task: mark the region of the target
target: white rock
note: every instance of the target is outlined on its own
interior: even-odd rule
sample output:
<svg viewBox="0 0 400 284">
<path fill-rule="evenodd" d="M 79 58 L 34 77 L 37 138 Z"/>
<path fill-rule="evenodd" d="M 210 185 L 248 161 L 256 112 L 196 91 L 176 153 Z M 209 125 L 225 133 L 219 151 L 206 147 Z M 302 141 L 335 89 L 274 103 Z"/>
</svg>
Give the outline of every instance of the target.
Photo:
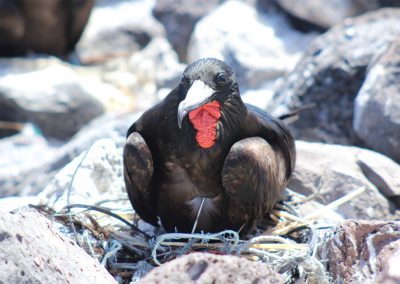
<svg viewBox="0 0 400 284">
<path fill-rule="evenodd" d="M 158 88 L 175 88 L 179 82 L 182 73 L 185 67 L 185 65 L 179 63 L 178 58 L 172 47 L 166 39 L 159 37 L 160 38 L 155 38 L 141 51 L 132 55 L 132 56 L 129 60 L 128 70 L 136 76 L 138 83 L 138 89 L 134 90 L 137 95 L 137 107 L 142 110 L 147 109 L 159 101 L 156 94 Z"/>
<path fill-rule="evenodd" d="M 256 87 L 268 81 L 274 80 L 292 70 L 302 52 L 313 36 L 301 34 L 293 30 L 282 16 L 277 14 L 257 14 L 255 8 L 244 2 L 238 1 L 226 1 L 222 5 L 196 24 L 188 49 L 188 56 L 189 62 L 205 57 L 214 57 L 223 60 L 235 70 L 239 79 L 239 85 L 243 87 Z"/>
<path fill-rule="evenodd" d="M 82 63 L 98 63 L 103 62 L 115 57 L 123 56 L 127 56 L 139 50 L 150 41 L 152 37 L 165 35 L 164 27 L 152 16 L 152 10 L 155 0 L 141 0 L 139 1 L 104 1 L 97 4 L 94 8 L 91 14 L 86 28 L 76 48 L 77 54 Z"/>
<path fill-rule="evenodd" d="M 61 236 L 57 231 L 50 220 L 45 217 L 34 210 L 28 210 L 24 209 L 14 214 L 8 213 L 0 214 L 0 261 L 2 269 L 0 271 L 0 282 L 5 283 L 117 283 L 106 269 L 99 264 L 99 262 L 91 257 L 71 239 Z"/>
<path fill-rule="evenodd" d="M 346 218 L 382 219 L 386 219 L 392 216 L 393 205 L 386 199 L 375 180 L 365 175 L 358 164 L 359 159 L 368 165 L 372 171 L 381 172 L 380 177 L 386 179 L 386 184 L 392 186 L 392 197 L 400 189 L 395 177 L 400 176 L 400 166 L 391 164 L 388 158 L 375 152 L 354 147 L 297 141 L 296 144 L 297 158 L 295 171 L 287 187 L 302 194 L 307 195 L 319 192 L 319 197 L 315 200 L 320 201 L 322 196 L 322 203 L 326 205 L 355 190 L 361 187 L 365 187 L 366 191 L 343 205 L 336 209 L 337 213 Z M 391 168 L 383 166 L 389 164 Z M 367 161 L 366 157 L 371 157 Z M 389 188 L 385 188 L 387 193 Z"/>
<path fill-rule="evenodd" d="M 82 87 L 80 79 L 71 66 L 59 60 L 52 58 L 40 59 L 13 59 L 0 62 L 3 68 L 4 72 L 0 72 L 0 108 L 4 113 L 1 119 L 12 121 L 30 121 L 37 125 L 45 136 L 64 140 L 69 138 L 74 134 L 85 124 L 97 116 L 103 113 L 104 109 L 102 104 Z"/>
<path fill-rule="evenodd" d="M 119 209 L 124 206 L 129 209 L 132 208 L 127 198 L 123 177 L 122 156 L 122 148 L 117 148 L 113 139 L 100 139 L 93 144 L 86 152 L 84 152 L 67 165 L 55 176 L 53 180 L 39 196 L 42 203 L 51 205 L 58 211 L 68 204 L 68 199 L 70 204 L 84 204 L 93 205 L 99 201 L 125 199 L 124 201 L 113 202 L 112 205 Z"/>
</svg>

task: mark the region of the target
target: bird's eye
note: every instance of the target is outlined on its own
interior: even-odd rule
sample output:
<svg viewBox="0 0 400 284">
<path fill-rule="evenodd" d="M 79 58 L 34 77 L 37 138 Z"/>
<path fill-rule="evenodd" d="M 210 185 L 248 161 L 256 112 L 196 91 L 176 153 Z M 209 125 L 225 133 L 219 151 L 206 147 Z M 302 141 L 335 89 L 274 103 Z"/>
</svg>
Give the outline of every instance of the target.
<svg viewBox="0 0 400 284">
<path fill-rule="evenodd" d="M 189 86 L 190 83 L 190 79 L 188 77 L 184 76 L 182 76 L 180 84 L 185 87 Z"/>
<path fill-rule="evenodd" d="M 227 79 L 224 73 L 221 73 L 217 76 L 216 81 L 217 85 L 221 87 L 225 86 L 226 82 L 227 84 Z"/>
</svg>

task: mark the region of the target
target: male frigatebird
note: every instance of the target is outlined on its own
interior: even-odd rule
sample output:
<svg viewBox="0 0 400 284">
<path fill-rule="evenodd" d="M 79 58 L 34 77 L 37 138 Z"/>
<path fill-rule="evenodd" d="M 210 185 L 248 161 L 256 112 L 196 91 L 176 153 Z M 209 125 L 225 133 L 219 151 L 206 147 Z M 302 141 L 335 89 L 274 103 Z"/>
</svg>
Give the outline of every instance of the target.
<svg viewBox="0 0 400 284">
<path fill-rule="evenodd" d="M 224 62 L 211 58 L 199 60 L 189 65 L 185 70 L 178 86 L 169 93 L 165 99 L 147 111 L 129 128 L 123 155 L 125 184 L 131 203 L 136 211 L 143 220 L 157 226 L 159 217 L 164 228 L 168 231 L 188 232 L 195 231 L 213 232 L 228 229 L 239 230 L 243 233 L 252 228 L 256 220 L 272 209 L 279 200 L 282 192 L 293 170 L 295 162 L 295 148 L 294 141 L 289 131 L 282 121 L 271 116 L 257 107 L 243 103 L 234 72 Z"/>
</svg>

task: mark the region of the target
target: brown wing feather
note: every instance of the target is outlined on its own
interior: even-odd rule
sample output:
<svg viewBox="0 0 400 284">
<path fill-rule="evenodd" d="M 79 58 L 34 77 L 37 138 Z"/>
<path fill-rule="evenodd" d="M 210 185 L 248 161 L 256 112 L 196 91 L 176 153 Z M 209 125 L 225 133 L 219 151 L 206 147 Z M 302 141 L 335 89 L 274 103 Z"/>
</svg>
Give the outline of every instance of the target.
<svg viewBox="0 0 400 284">
<path fill-rule="evenodd" d="M 230 198 L 229 218 L 232 223 L 239 227 L 246 223 L 251 227 L 254 220 L 263 215 L 268 211 L 272 209 L 279 200 L 282 192 L 286 184 L 284 158 L 277 152 L 263 139 L 259 137 L 253 137 L 241 140 L 233 145 L 225 161 L 222 174 L 222 181 L 226 193 Z"/>
<path fill-rule="evenodd" d="M 152 204 L 155 204 L 154 199 L 153 180 L 153 162 L 152 155 L 143 137 L 137 132 L 133 132 L 128 137 L 125 145 L 123 154 L 124 176 L 126 188 L 128 194 L 131 202 L 135 210 L 143 220 L 155 226 L 158 226 L 157 221 L 157 213 Z"/>
<path fill-rule="evenodd" d="M 248 106 L 248 114 L 245 122 L 246 136 L 249 137 L 236 142 L 231 148 L 225 160 L 222 173 L 222 181 L 225 191 L 230 198 L 230 204 L 229 215 L 230 221 L 237 226 L 246 225 L 244 230 L 250 229 L 254 221 L 273 208 L 279 200 L 294 167 L 295 159 L 295 150 L 294 141 L 289 131 L 283 123 L 257 108 L 252 106 Z"/>
</svg>

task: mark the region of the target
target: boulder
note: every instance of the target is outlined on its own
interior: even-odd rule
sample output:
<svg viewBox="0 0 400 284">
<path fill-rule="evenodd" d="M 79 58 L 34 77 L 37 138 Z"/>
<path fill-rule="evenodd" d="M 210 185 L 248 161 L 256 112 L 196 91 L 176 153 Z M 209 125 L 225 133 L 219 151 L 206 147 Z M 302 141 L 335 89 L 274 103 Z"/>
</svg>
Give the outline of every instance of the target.
<svg viewBox="0 0 400 284">
<path fill-rule="evenodd" d="M 386 275 L 387 275 L 392 256 L 400 252 L 400 222 L 369 221 L 355 220 L 348 220 L 336 229 L 333 236 L 326 243 L 327 256 L 329 260 L 329 270 L 333 277 L 333 281 L 342 281 L 345 283 L 357 282 L 362 284 L 368 280 L 372 281 L 386 269 Z M 393 271 L 389 271 L 389 275 L 392 275 Z M 385 284 L 391 282 L 381 282 Z"/>
<path fill-rule="evenodd" d="M 247 3 L 240 1 L 226 1 L 214 11 L 200 20 L 196 25 L 188 47 L 188 61 L 191 62 L 204 57 L 213 57 L 223 60 L 237 73 L 240 89 L 253 88 L 258 88 L 265 84 L 270 84 L 291 70 L 295 65 L 305 47 L 314 36 L 294 31 L 280 14 L 274 13 L 266 14 L 258 13 L 254 7 Z"/>
<path fill-rule="evenodd" d="M 28 210 L 24 209 L 15 213 L 6 213 L 0 214 L 0 261 L 2 269 L 0 271 L 0 282 L 5 283 L 117 283 L 104 267 L 101 266 L 98 261 L 91 257 L 71 239 L 60 235 L 50 220 L 45 217 L 34 210 Z"/>
<path fill-rule="evenodd" d="M 28 54 L 32 52 L 39 53 L 45 53 L 60 56 L 65 55 L 71 51 L 79 39 L 88 19 L 94 0 L 73 0 L 69 1 L 59 0 L 42 0 L 32 1 L 28 0 L 14 1 L 9 1 L 0 1 L 0 56 L 11 56 Z"/>
<path fill-rule="evenodd" d="M 400 176 L 400 166 L 388 158 L 380 154 L 367 150 L 354 147 L 296 141 L 297 158 L 295 170 L 289 182 L 288 187 L 293 190 L 307 196 L 311 194 L 317 194 L 316 200 L 326 205 L 355 190 L 364 186 L 366 190 L 360 195 L 335 209 L 336 212 L 345 218 L 364 219 L 393 219 L 397 216 L 394 211 L 396 207 L 392 200 L 400 195 L 400 185 L 396 177 Z"/>
<path fill-rule="evenodd" d="M 90 145 L 86 150 L 64 167 L 57 173 L 49 184 L 39 195 L 40 203 L 49 205 L 57 211 L 70 204 L 86 204 L 93 205 L 98 202 L 106 200 L 124 200 L 114 202 L 113 205 L 120 208 L 124 206 L 131 209 L 130 203 L 127 199 L 123 175 L 122 154 L 122 148 L 117 148 L 114 141 L 108 137 L 97 141 Z"/>
<path fill-rule="evenodd" d="M 58 139 L 65 140 L 77 133 L 80 128 L 91 120 L 104 112 L 104 107 L 97 99 L 90 94 L 81 86 L 79 78 L 72 68 L 66 64 L 54 59 L 32 60 L 31 66 L 22 59 L 16 59 L 14 60 L 4 60 L 0 64 L 4 69 L 0 76 L 0 120 L 6 121 L 31 122 L 38 127 L 44 136 Z"/>
<path fill-rule="evenodd" d="M 148 45 L 148 46 L 141 51 L 131 56 L 128 63 L 128 70 L 136 75 L 137 79 L 141 84 L 152 85 L 153 92 L 161 88 L 166 88 L 173 89 L 178 85 L 182 73 L 186 66 L 185 64 L 180 64 L 177 55 L 168 41 L 163 38 L 159 37 L 153 39 Z M 138 94 L 138 101 L 149 101 L 149 99 L 146 100 L 145 96 L 150 97 L 145 91 L 143 94 Z M 150 107 L 156 103 L 153 99 L 148 107 Z"/>
<path fill-rule="evenodd" d="M 400 74 L 398 66 L 400 65 L 400 39 L 392 43 L 379 57 L 370 64 L 365 80 L 361 88 L 356 97 L 354 110 L 353 127 L 358 137 L 369 147 L 392 158 L 400 163 Z"/>
<path fill-rule="evenodd" d="M 346 20 L 343 24 L 334 27 L 324 34 L 318 37 L 312 42 L 295 68 L 282 82 L 275 94 L 274 103 L 267 108 L 276 115 L 285 113 L 289 110 L 311 103 L 317 104 L 314 108 L 302 112 L 299 119 L 293 123 L 291 128 L 296 138 L 309 141 L 321 141 L 330 143 L 349 144 L 361 144 L 353 129 L 353 118 L 354 100 L 366 77 L 367 67 L 376 55 L 381 53 L 395 38 L 400 36 L 400 31 L 397 27 L 400 20 L 400 9 L 391 9 L 387 8 L 368 13 L 358 17 Z"/>
<path fill-rule="evenodd" d="M 96 141 L 103 138 L 108 138 L 112 139 L 118 148 L 122 148 L 125 142 L 126 131 L 134 121 L 138 118 L 139 114 L 135 113 L 127 115 L 119 115 L 105 114 L 95 119 L 82 128 L 77 134 L 66 143 L 62 145 L 48 141 L 36 131 L 36 128 L 31 125 L 26 125 L 21 133 L 0 140 L 0 154 L 2 158 L 0 162 L 0 197 L 9 196 L 13 195 L 22 196 L 37 194 L 45 189 L 51 181 L 56 173 L 71 161 L 85 151 Z"/>
<path fill-rule="evenodd" d="M 154 2 L 149 0 L 144 1 L 99 1 L 92 11 L 87 27 L 84 32 L 81 39 L 76 47 L 76 53 L 81 63 L 88 64 L 102 63 L 117 57 L 127 57 L 143 48 L 150 42 L 153 37 L 163 36 L 165 32 L 162 26 L 151 14 Z"/>
<path fill-rule="evenodd" d="M 386 264 L 386 266 L 383 271 L 383 272 L 379 274 L 376 280 L 376 283 L 385 284 L 393 284 L 400 283 L 400 270 L 398 269 L 400 266 L 400 250 L 398 247 L 397 250 L 392 257 L 391 256 L 389 260 Z"/>
<path fill-rule="evenodd" d="M 42 184 L 49 182 L 49 177 L 45 174 L 47 166 L 53 162 L 58 152 L 56 147 L 51 147 L 44 137 L 38 134 L 33 125 L 26 125 L 23 129 L 21 133 L 8 137 L 0 139 L 0 156 L 2 157 L 0 163 L 0 198 L 15 195 L 23 195 L 34 192 L 36 188 Z"/>
<path fill-rule="evenodd" d="M 352 17 L 387 6 L 399 6 L 399 2 L 393 1 L 367 0 L 337 0 L 333 1 L 311 0 L 302 0 L 298 1 L 284 0 L 276 0 L 277 3 L 286 11 L 290 14 L 298 18 L 327 29 L 337 24 L 339 24 L 348 17 Z"/>
<path fill-rule="evenodd" d="M 267 264 L 250 261 L 246 259 L 229 255 L 218 255 L 207 253 L 192 253 L 166 263 L 165 263 L 146 274 L 138 283 L 142 284 L 149 283 L 234 283 L 284 283 L 283 278 Z"/>
<path fill-rule="evenodd" d="M 187 48 L 189 40 L 195 25 L 200 19 L 218 5 L 220 1 L 218 0 L 197 1 L 193 0 L 188 1 L 186 0 L 163 0 L 157 1 L 152 13 L 158 21 L 159 20 L 165 27 L 168 39 L 179 56 L 180 61 L 185 62 L 187 58 Z"/>
</svg>

